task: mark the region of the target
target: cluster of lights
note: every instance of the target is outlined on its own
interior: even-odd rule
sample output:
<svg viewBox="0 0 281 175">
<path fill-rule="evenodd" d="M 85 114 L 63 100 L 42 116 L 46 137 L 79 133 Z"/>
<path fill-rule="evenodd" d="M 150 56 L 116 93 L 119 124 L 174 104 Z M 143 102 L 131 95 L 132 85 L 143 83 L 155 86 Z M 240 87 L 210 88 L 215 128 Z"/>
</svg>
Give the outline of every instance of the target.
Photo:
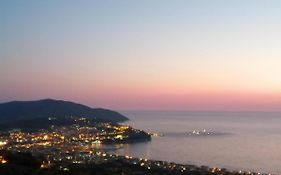
<svg viewBox="0 0 281 175">
<path fill-rule="evenodd" d="M 3 146 L 7 144 L 7 142 L 5 141 L 0 141 L 0 146 Z"/>
<path fill-rule="evenodd" d="M 13 151 L 19 151 L 23 148 L 29 151 L 45 151 L 46 154 L 52 157 L 52 160 L 59 160 L 66 159 L 74 163 L 83 163 L 89 160 L 93 161 L 96 157 L 100 157 L 100 160 L 106 161 L 112 158 L 121 158 L 117 155 L 108 154 L 103 152 L 93 152 L 95 145 L 100 144 L 106 139 L 113 140 L 122 140 L 128 137 L 125 132 L 128 130 L 136 132 L 141 132 L 127 126 L 117 125 L 113 125 L 109 123 L 101 123 L 96 126 L 84 126 L 74 125 L 67 127 L 62 127 L 58 128 L 54 127 L 50 131 L 42 130 L 36 133 L 24 133 L 19 131 L 11 132 L 9 138 L 1 138 L 0 145 L 1 146 Z M 181 173 L 196 167 L 179 165 L 171 163 L 156 161 L 149 161 L 148 159 L 142 158 L 137 159 L 127 155 L 122 158 L 131 162 L 150 169 L 154 166 L 170 169 L 178 169 Z M 222 173 L 222 169 L 215 167 L 208 169 L 211 173 Z M 190 134 L 210 134 L 205 129 L 202 131 L 193 130 Z M 41 168 L 47 168 L 52 165 L 50 161 L 45 161 L 41 164 Z M 261 173 L 256 173 L 240 171 L 237 173 L 241 174 L 258 175 Z M 0 163 L 3 164 L 7 163 L 3 156 L 0 156 Z M 70 153 L 81 153 L 79 155 L 83 159 L 77 159 L 76 155 Z M 53 147 L 60 151 L 55 153 L 51 151 Z M 87 122 L 86 118 L 77 119 L 77 120 Z M 154 136 L 161 136 L 161 134 L 153 133 Z M 69 154 L 69 156 L 65 156 L 65 154 Z"/>
<path fill-rule="evenodd" d="M 3 156 L 0 156 L 0 163 L 3 164 L 7 163 L 7 159 L 6 161 Z"/>
<path fill-rule="evenodd" d="M 43 161 L 40 167 L 41 168 L 49 168 L 51 165 L 51 161 L 49 160 L 47 161 Z"/>
<path fill-rule="evenodd" d="M 0 146 L 7 149 L 12 150 L 18 151 L 35 150 L 46 149 L 54 147 L 66 153 L 70 153 L 74 151 L 86 151 L 92 148 L 96 148 L 97 144 L 100 144 L 104 141 L 109 141 L 123 140 L 129 137 L 126 133 L 126 130 L 133 129 L 128 126 L 122 125 L 113 125 L 109 123 L 99 123 L 93 126 L 89 125 L 85 126 L 80 126 L 75 124 L 70 126 L 64 127 L 51 127 L 51 130 L 41 130 L 37 132 L 31 133 L 26 133 L 19 130 L 14 130 L 9 132 L 9 136 L 5 136 L 0 139 L 4 139 L 14 144 L 7 144 L 7 141 L 0 141 Z M 87 118 L 78 118 L 74 120 L 87 122 Z M 71 147 L 73 149 L 67 149 Z M 78 146 L 75 145 L 78 144 Z"/>
</svg>

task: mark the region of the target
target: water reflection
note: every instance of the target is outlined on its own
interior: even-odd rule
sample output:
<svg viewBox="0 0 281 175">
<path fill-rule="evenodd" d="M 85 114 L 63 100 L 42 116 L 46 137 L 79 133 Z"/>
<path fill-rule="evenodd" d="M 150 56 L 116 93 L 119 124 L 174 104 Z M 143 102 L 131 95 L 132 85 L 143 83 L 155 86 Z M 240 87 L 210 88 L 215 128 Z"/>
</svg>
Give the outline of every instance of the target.
<svg viewBox="0 0 281 175">
<path fill-rule="evenodd" d="M 122 155 L 129 155 L 135 157 L 141 157 L 150 159 L 167 161 L 187 164 L 206 165 L 220 167 L 224 167 L 230 169 L 260 172 L 269 172 L 277 174 L 281 174 L 281 169 L 280 165 L 281 157 L 280 147 L 281 143 L 281 113 L 227 113 L 223 112 L 211 113 L 198 113 L 180 112 L 176 113 L 170 112 L 129 112 L 124 114 L 132 119 L 125 124 L 153 133 L 163 133 L 162 137 L 153 137 L 151 142 L 132 144 L 125 144 L 116 149 L 110 151 Z M 211 136 L 202 134 L 205 128 L 205 134 L 212 132 Z"/>
</svg>

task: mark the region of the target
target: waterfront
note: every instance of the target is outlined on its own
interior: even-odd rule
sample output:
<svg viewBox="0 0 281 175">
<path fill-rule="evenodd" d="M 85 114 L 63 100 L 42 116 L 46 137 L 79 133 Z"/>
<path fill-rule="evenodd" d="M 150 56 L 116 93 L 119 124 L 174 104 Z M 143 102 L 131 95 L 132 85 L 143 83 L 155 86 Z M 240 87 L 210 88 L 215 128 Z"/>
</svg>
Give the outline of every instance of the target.
<svg viewBox="0 0 281 175">
<path fill-rule="evenodd" d="M 62 117 L 58 118 L 54 117 L 55 118 L 43 118 L 27 120 L 19 123 L 15 122 L 15 124 L 7 128 L 2 131 L 0 129 L 0 150 L 8 150 L 12 152 L 29 152 L 34 155 L 43 155 L 48 158 L 49 165 L 54 161 L 60 161 L 64 159 L 68 159 L 74 162 L 84 163 L 88 161 L 88 159 L 92 159 L 92 153 L 104 149 L 100 146 L 104 144 L 130 143 L 146 141 L 151 139 L 150 135 L 142 131 L 127 126 L 119 125 L 115 123 L 101 121 L 95 118 L 71 117 Z M 32 123 L 27 127 L 25 123 L 28 122 Z M 20 123 L 22 123 L 26 126 L 21 127 Z M 5 125 L 9 126 L 9 124 Z"/>
<path fill-rule="evenodd" d="M 4 152 L 0 156 L 0 162 L 3 166 L 13 164 L 13 159 L 9 159 L 9 152 L 5 157 L 5 149 L 14 153 L 30 153 L 34 156 L 39 157 L 44 154 L 45 158 L 39 160 L 41 164 L 41 168 L 52 168 L 61 163 L 63 168 L 58 169 L 73 172 L 66 164 L 97 164 L 101 162 L 107 163 L 113 161 L 122 161 L 129 166 L 134 165 L 140 166 L 150 171 L 152 166 L 161 171 L 174 171 L 175 168 L 178 173 L 189 173 L 189 171 L 197 171 L 202 174 L 203 172 L 210 173 L 216 172 L 219 174 L 233 172 L 233 174 L 280 174 L 279 162 L 280 158 L 278 146 L 280 143 L 280 138 L 281 130 L 279 126 L 280 122 L 280 113 L 251 113 L 199 112 L 130 112 L 125 114 L 132 119 L 126 122 L 121 125 L 96 119 L 80 117 L 66 117 L 58 118 L 54 117 L 33 119 L 6 125 L 2 129 L 0 136 L 0 147 Z M 27 121 L 33 124 L 26 125 Z"/>
<path fill-rule="evenodd" d="M 151 142 L 123 145 L 123 147 L 113 152 L 123 155 L 129 155 L 135 157 L 141 157 L 150 159 L 170 161 L 178 163 L 203 165 L 223 167 L 228 169 L 260 172 L 280 174 L 281 170 L 280 166 L 281 156 L 279 152 L 281 143 L 281 113 L 275 113 L 249 112 L 245 113 L 213 112 L 147 112 L 137 111 L 123 112 L 122 113 L 132 119 L 125 124 L 150 132 L 169 133 L 162 137 L 153 137 Z M 200 137 L 187 137 L 182 135 L 182 133 L 195 130 L 202 130 L 204 129 L 217 132 L 230 133 L 224 135 Z"/>
</svg>

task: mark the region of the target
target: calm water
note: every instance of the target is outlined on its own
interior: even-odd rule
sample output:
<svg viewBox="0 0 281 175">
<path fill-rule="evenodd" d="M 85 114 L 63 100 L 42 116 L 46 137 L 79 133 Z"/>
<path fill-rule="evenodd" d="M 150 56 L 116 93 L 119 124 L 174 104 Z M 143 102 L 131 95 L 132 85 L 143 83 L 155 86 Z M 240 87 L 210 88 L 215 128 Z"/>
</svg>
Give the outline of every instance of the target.
<svg viewBox="0 0 281 175">
<path fill-rule="evenodd" d="M 163 137 L 153 137 L 151 142 L 132 144 L 127 144 L 113 152 L 122 155 L 130 155 L 135 157 L 139 157 L 151 159 L 170 161 L 180 163 L 201 165 L 216 166 L 222 167 L 234 170 L 241 170 L 281 174 L 281 113 L 275 113 L 231 112 L 153 112 L 136 111 L 132 112 L 121 112 L 125 115 L 130 118 L 131 121 L 124 123 L 149 132 L 159 132 L 167 135 Z M 195 130 L 204 130 L 222 133 L 227 133 L 227 134 L 208 136 L 192 137 L 183 134 Z"/>
</svg>

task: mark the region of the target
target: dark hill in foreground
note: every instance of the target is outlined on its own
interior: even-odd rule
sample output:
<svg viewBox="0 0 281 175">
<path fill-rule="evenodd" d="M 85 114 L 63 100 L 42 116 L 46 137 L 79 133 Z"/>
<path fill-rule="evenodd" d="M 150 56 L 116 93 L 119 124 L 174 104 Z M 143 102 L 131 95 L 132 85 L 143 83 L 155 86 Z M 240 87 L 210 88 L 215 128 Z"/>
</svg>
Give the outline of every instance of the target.
<svg viewBox="0 0 281 175">
<path fill-rule="evenodd" d="M 42 117 L 54 117 L 75 116 L 92 117 L 113 122 L 121 122 L 129 119 L 117 112 L 105 109 L 99 108 L 93 108 L 83 105 L 67 101 L 48 99 L 43 100 L 35 101 L 16 101 L 4 103 L 0 104 L 0 122 L 7 122 L 25 119 L 37 118 Z"/>
</svg>

